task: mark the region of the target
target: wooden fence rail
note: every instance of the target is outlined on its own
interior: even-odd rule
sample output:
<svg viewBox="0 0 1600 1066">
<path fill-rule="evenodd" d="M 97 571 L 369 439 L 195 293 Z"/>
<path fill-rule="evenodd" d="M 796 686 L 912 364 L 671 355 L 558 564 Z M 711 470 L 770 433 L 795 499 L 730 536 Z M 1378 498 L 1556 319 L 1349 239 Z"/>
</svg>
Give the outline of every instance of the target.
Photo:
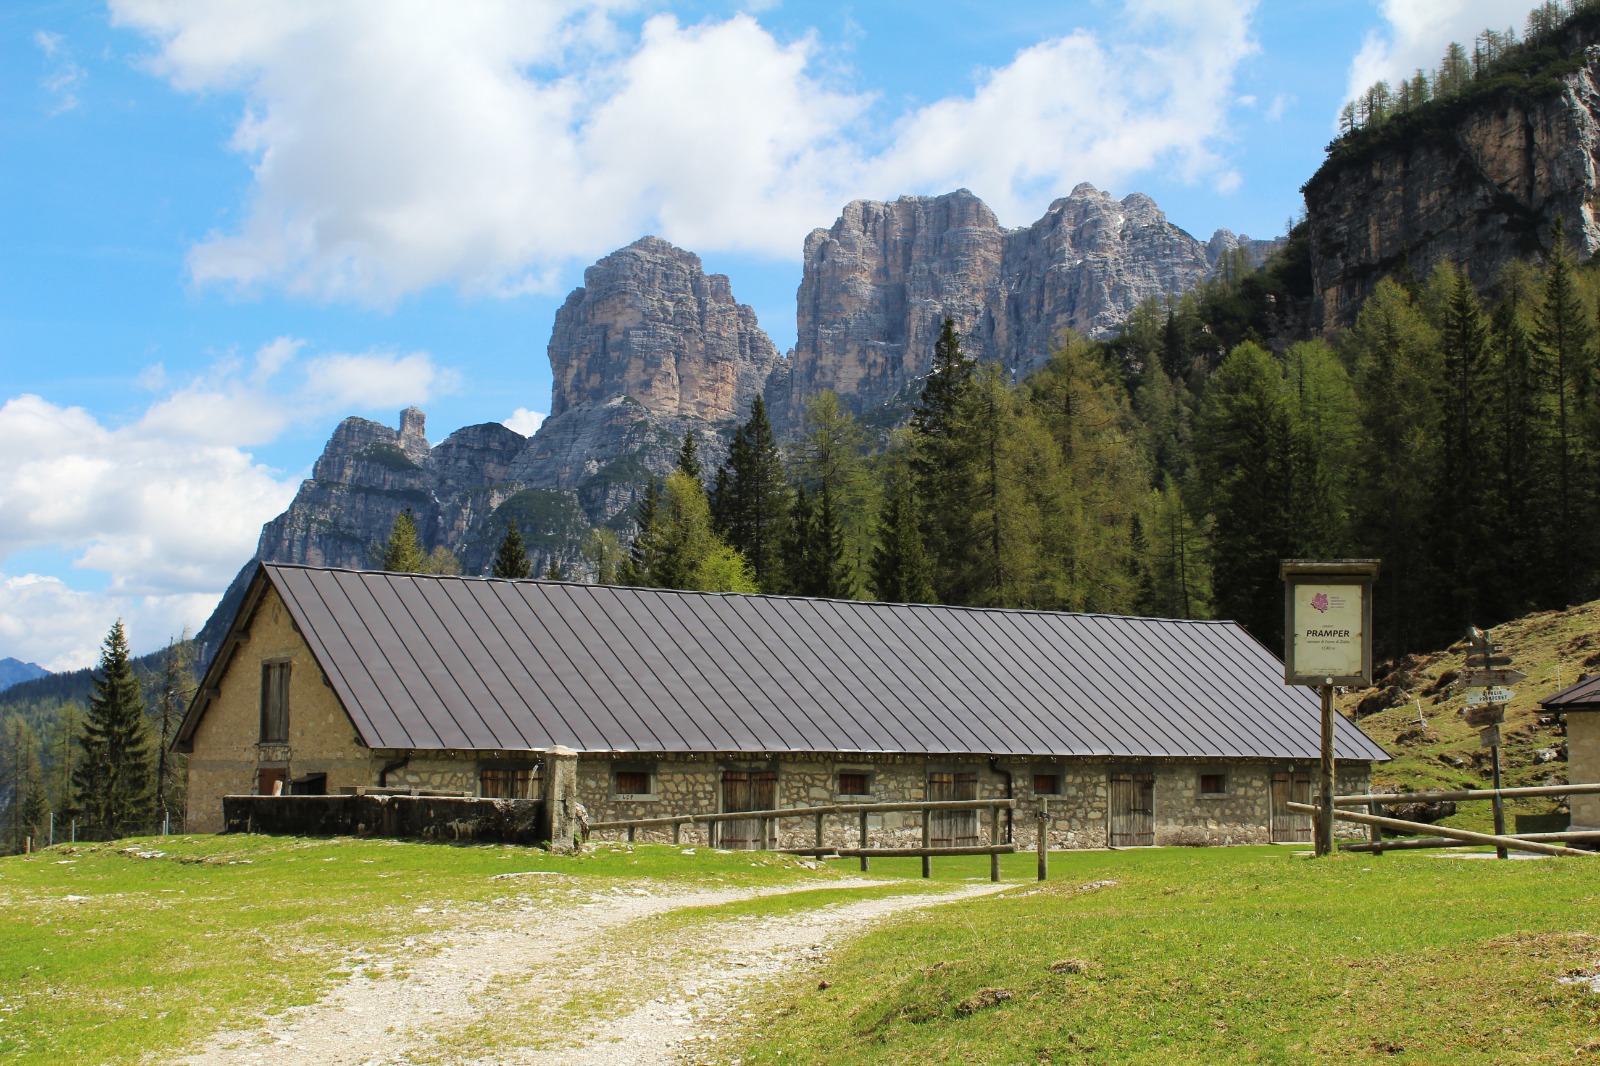
<svg viewBox="0 0 1600 1066">
<path fill-rule="evenodd" d="M 1567 785 L 1449 791 L 1383 793 L 1335 796 L 1334 806 L 1363 806 L 1373 803 L 1387 804 L 1391 803 L 1492 800 L 1497 797 L 1529 797 L 1600 793 L 1600 784 L 1571 784 Z"/>
<path fill-rule="evenodd" d="M 1565 856 L 1593 857 L 1594 853 L 1513 837 L 1481 833 L 1349 811 L 1337 811 L 1337 820 L 1414 832 L 1431 832 L 1441 837 L 1448 837 L 1471 844 L 1485 844 L 1548 855 Z M 1321 809 L 1316 805 L 1290 802 L 1285 805 L 1292 811 L 1317 815 Z"/>
<path fill-rule="evenodd" d="M 607 830 L 626 830 L 629 843 L 635 841 L 637 829 L 671 827 L 674 845 L 681 844 L 681 828 L 686 825 L 760 821 L 760 841 L 767 842 L 774 825 L 784 819 L 814 818 L 814 847 L 805 848 L 780 848 L 781 853 L 859 858 L 862 871 L 869 870 L 871 857 L 921 857 L 923 878 L 931 877 L 931 859 L 935 856 L 990 855 L 990 880 L 999 881 L 999 855 L 1016 852 L 1015 843 L 1000 844 L 1000 811 L 1016 809 L 1018 801 L 1013 798 L 992 799 L 839 804 L 767 810 L 674 815 L 635 819 L 612 820 L 589 823 L 585 833 Z M 990 815 L 990 845 L 938 847 L 931 846 L 929 813 L 945 811 L 989 811 Z M 868 815 L 897 812 L 922 812 L 922 847 L 868 847 Z M 824 820 L 828 815 L 845 816 L 858 820 L 859 847 L 843 849 L 824 845 Z"/>
</svg>

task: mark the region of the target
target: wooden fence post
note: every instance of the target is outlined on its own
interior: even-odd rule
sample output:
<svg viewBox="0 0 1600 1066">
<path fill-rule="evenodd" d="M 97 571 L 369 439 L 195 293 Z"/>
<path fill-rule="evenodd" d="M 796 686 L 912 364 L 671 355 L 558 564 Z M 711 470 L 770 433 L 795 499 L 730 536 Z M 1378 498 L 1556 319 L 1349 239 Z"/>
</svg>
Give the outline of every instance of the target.
<svg viewBox="0 0 1600 1066">
<path fill-rule="evenodd" d="M 1380 856 L 1384 853 L 1383 842 L 1383 829 L 1381 825 L 1374 824 L 1370 826 L 1369 838 L 1373 845 L 1372 854 Z M 1372 815 L 1381 815 L 1380 804 L 1371 801 L 1368 805 L 1368 813 Z"/>
<path fill-rule="evenodd" d="M 761 836 L 759 850 L 766 850 L 769 846 L 771 828 L 771 820 L 767 818 L 761 818 L 759 821 L 759 828 Z"/>
<path fill-rule="evenodd" d="M 868 813 L 864 811 L 860 813 L 859 827 L 860 847 L 865 850 L 868 845 Z M 860 871 L 865 872 L 870 871 L 870 858 L 864 854 L 860 858 Z"/>
<path fill-rule="evenodd" d="M 635 842 L 636 828 L 630 825 L 627 829 L 627 841 L 631 843 Z"/>
<path fill-rule="evenodd" d="M 819 859 L 824 848 L 824 815 L 820 813 L 815 816 L 815 825 L 814 842 L 819 854 L 818 855 Z"/>
<path fill-rule="evenodd" d="M 922 813 L 922 848 L 931 848 L 931 816 L 933 812 L 925 809 Z M 921 876 L 926 879 L 931 877 L 931 856 L 924 854 L 921 858 L 922 869 Z"/>
<path fill-rule="evenodd" d="M 682 822 L 673 822 L 673 843 L 675 847 L 681 844 L 681 834 Z"/>
<path fill-rule="evenodd" d="M 1041 805 L 1037 817 L 1037 824 L 1038 828 L 1036 845 L 1037 849 L 1037 880 L 1044 881 L 1048 879 L 1048 837 L 1049 831 L 1048 798 L 1041 798 Z"/>
</svg>

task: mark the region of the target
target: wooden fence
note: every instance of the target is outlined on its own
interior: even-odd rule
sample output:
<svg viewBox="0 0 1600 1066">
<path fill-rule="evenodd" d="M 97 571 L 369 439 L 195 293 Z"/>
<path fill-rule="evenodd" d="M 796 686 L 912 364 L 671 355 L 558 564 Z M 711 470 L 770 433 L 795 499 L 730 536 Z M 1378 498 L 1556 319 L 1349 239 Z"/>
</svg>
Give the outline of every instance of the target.
<svg viewBox="0 0 1600 1066">
<path fill-rule="evenodd" d="M 1333 797 L 1335 819 L 1369 826 L 1370 838 L 1367 842 L 1341 845 L 1341 849 L 1382 855 L 1383 851 L 1465 846 L 1474 844 L 1493 845 L 1503 859 L 1507 850 L 1519 850 L 1554 856 L 1588 856 L 1596 853 L 1564 846 L 1568 844 L 1600 842 L 1600 833 L 1583 831 L 1557 833 L 1487 834 L 1386 817 L 1378 813 L 1385 804 L 1407 803 L 1491 801 L 1511 797 L 1534 797 L 1600 793 L 1600 784 L 1573 784 L 1514 788 L 1419 792 L 1377 793 Z M 1434 835 L 1404 840 L 1385 840 L 1382 833 L 1385 828 L 1411 833 L 1430 833 Z M 1322 811 L 1320 805 L 1290 802 L 1289 810 L 1317 815 Z M 1367 813 L 1352 812 L 1348 807 L 1367 807 Z"/>
<path fill-rule="evenodd" d="M 700 824 L 708 827 L 729 821 L 758 821 L 762 843 L 772 838 L 784 819 L 805 819 L 814 821 L 814 846 L 807 848 L 778 848 L 783 853 L 822 857 L 859 857 L 861 871 L 869 870 L 872 857 L 921 857 L 923 878 L 931 877 L 931 859 L 936 856 L 990 855 L 990 880 L 999 881 L 999 855 L 1016 853 L 1015 843 L 1001 841 L 1001 811 L 1016 809 L 1016 799 L 980 799 L 972 800 L 843 804 L 708 814 L 686 814 L 637 819 L 612 820 L 589 823 L 585 832 L 585 841 L 593 831 L 626 830 L 628 841 L 634 841 L 638 829 L 671 827 L 674 845 L 682 843 L 682 826 Z M 967 811 L 990 811 L 989 845 L 932 847 L 930 812 Z M 922 843 L 920 847 L 869 847 L 869 815 L 894 812 L 922 812 Z M 840 816 L 857 821 L 859 846 L 854 848 L 837 848 L 824 844 L 825 820 L 830 816 Z"/>
</svg>

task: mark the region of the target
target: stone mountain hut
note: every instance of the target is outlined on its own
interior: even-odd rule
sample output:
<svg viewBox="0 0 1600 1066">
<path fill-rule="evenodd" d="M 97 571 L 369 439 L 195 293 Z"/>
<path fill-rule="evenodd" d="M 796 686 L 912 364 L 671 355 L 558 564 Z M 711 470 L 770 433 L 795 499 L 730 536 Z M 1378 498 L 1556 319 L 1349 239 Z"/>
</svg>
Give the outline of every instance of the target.
<svg viewBox="0 0 1600 1066">
<path fill-rule="evenodd" d="M 1052 847 L 1308 842 L 1311 822 L 1283 805 L 1310 797 L 1318 754 L 1319 701 L 1310 690 L 1284 686 L 1280 661 L 1235 623 L 690 592 L 262 564 L 178 733 L 177 750 L 189 752 L 189 828 L 220 830 L 224 795 L 409 786 L 501 798 L 536 798 L 551 748 L 576 751 L 577 794 L 592 821 L 845 803 L 1015 797 L 1016 843 L 1034 843 L 1037 807 L 1047 801 Z M 1370 766 L 1388 755 L 1342 716 L 1337 720 L 1340 791 L 1366 792 Z M 978 843 L 977 812 L 942 812 L 932 833 L 935 847 Z M 916 843 L 921 815 L 873 815 L 874 841 Z M 720 846 L 756 846 L 753 821 L 721 823 Z M 838 845 L 854 835 L 841 824 Z"/>
</svg>

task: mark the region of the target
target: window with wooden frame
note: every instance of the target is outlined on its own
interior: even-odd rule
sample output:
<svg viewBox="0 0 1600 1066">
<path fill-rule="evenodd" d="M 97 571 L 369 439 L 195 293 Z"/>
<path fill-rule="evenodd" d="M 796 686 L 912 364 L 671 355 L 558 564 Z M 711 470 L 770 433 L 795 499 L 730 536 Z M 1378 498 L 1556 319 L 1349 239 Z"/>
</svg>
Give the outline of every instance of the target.
<svg viewBox="0 0 1600 1066">
<path fill-rule="evenodd" d="M 1061 784 L 1060 775 L 1053 773 L 1033 773 L 1033 791 L 1035 795 L 1052 796 L 1059 795 L 1061 791 Z"/>
<path fill-rule="evenodd" d="M 836 789 L 836 794 L 850 796 L 867 796 L 871 794 L 871 774 L 861 771 L 842 771 L 837 774 Z"/>
<path fill-rule="evenodd" d="M 1227 794 L 1227 773 L 1218 771 L 1206 771 L 1199 774 L 1199 793 L 1203 796 L 1223 796 Z"/>
<path fill-rule="evenodd" d="M 265 662 L 262 667 L 262 676 L 260 718 L 260 742 L 283 744 L 288 740 L 290 662 Z"/>
<path fill-rule="evenodd" d="M 480 796 L 484 798 L 509 799 L 538 799 L 539 774 L 536 768 L 528 766 L 487 766 L 480 769 Z"/>
<path fill-rule="evenodd" d="M 653 772 L 646 768 L 620 768 L 613 771 L 613 794 L 619 797 L 644 797 L 653 795 Z"/>
</svg>

